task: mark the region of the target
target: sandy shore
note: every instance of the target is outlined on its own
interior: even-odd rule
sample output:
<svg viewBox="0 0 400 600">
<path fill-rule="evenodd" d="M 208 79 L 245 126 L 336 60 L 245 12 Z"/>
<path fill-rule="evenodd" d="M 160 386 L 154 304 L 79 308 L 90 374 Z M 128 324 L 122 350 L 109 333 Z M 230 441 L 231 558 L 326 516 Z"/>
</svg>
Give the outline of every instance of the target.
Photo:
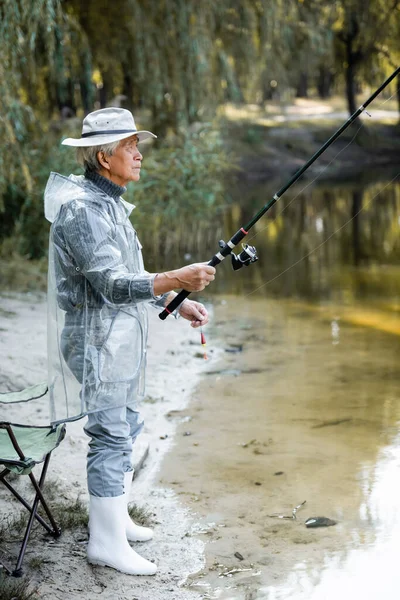
<svg viewBox="0 0 400 600">
<path fill-rule="evenodd" d="M 160 565 L 156 577 L 129 577 L 106 568 L 93 568 L 86 563 L 85 552 L 87 536 L 85 531 L 67 532 L 58 540 L 40 537 L 28 547 L 24 565 L 26 574 L 39 586 L 40 599 L 84 600 L 98 596 L 112 600 L 194 600 L 200 597 L 198 593 L 181 587 L 188 574 L 198 571 L 204 566 L 203 542 L 192 536 L 194 521 L 173 491 L 155 484 L 155 478 L 165 454 L 171 447 L 178 422 L 176 415 L 186 407 L 205 365 L 199 353 L 201 349 L 198 331 L 193 330 L 186 321 L 171 319 L 161 323 L 156 312 L 149 308 L 150 326 L 147 384 L 147 398 L 140 408 L 146 425 L 134 453 L 134 464 L 145 462 L 132 486 L 131 500 L 153 513 L 155 522 L 155 538 L 150 543 L 133 545 L 141 554 Z M 16 390 L 46 380 L 46 304 L 44 296 L 32 294 L 14 295 L 2 296 L 0 307 L 0 391 Z M 85 464 L 87 439 L 82 430 L 83 420 L 67 425 L 67 438 L 53 454 L 47 479 L 59 484 L 61 498 L 73 501 L 80 496 L 87 503 Z M 0 406 L 0 416 L 12 422 L 47 424 L 47 405 L 35 400 L 35 403 Z M 0 510 L 3 517 L 20 510 L 5 489 L 0 489 Z M 13 563 L 18 546 L 0 539 L 1 557 Z M 41 567 L 32 569 L 32 559 L 41 556 Z"/>
</svg>

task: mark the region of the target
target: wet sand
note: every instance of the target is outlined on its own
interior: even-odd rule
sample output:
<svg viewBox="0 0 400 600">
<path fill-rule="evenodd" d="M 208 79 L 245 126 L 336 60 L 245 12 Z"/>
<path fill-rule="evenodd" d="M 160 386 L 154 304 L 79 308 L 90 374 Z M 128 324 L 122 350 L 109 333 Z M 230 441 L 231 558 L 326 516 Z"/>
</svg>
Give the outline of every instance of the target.
<svg viewBox="0 0 400 600">
<path fill-rule="evenodd" d="M 354 570 L 353 585 L 335 590 L 336 575 L 328 588 L 335 598 L 357 598 L 353 588 L 363 590 L 363 598 L 376 598 L 370 584 L 364 585 L 381 543 L 387 546 L 400 541 L 400 510 L 393 498 L 398 498 L 396 477 L 389 477 L 398 461 L 398 424 L 400 416 L 398 363 L 400 339 L 396 333 L 400 315 L 382 313 L 367 327 L 352 324 L 360 314 L 359 307 L 330 307 L 320 308 L 283 301 L 226 298 L 224 304 L 216 302 L 214 323 L 209 345 L 229 349 L 218 363 L 211 362 L 190 406 L 179 414 L 183 421 L 178 427 L 176 444 L 165 459 L 160 476 L 160 485 L 172 488 L 198 518 L 199 538 L 206 542 L 206 567 L 188 582 L 189 588 L 201 592 L 203 597 L 242 600 L 288 598 L 299 600 L 328 598 L 325 583 L 335 571 L 352 575 L 351 556 L 355 553 L 358 561 L 367 552 L 363 569 Z M 314 529 L 305 528 L 305 519 L 321 515 L 337 521 L 336 526 Z M 305 500 L 306 504 L 297 511 L 297 520 L 273 518 L 273 514 L 291 516 L 293 508 Z M 391 579 L 397 580 L 396 567 L 390 563 Z M 387 333 L 387 323 L 393 318 L 393 333 Z M 384 595 L 386 599 L 397 598 L 395 585 L 392 595 Z"/>
</svg>

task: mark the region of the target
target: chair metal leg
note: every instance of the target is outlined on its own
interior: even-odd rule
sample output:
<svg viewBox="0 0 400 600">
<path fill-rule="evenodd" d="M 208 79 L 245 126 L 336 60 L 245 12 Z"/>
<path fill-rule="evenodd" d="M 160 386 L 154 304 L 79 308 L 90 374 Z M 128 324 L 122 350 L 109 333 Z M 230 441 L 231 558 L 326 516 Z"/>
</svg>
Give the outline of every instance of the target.
<svg viewBox="0 0 400 600">
<path fill-rule="evenodd" d="M 38 484 L 33 474 L 28 474 L 36 491 L 35 499 L 32 505 L 30 517 L 27 526 L 20 551 L 16 566 L 12 573 L 13 577 L 18 577 L 22 576 L 22 564 L 34 520 L 34 519 L 38 517 L 37 512 L 39 502 L 41 502 L 46 512 L 53 527 L 53 532 L 47 525 L 46 528 L 50 533 L 56 537 L 61 536 L 61 531 L 56 524 L 47 505 L 44 500 L 41 490 L 44 484 L 45 479 L 50 458 L 50 452 L 46 457 L 42 470 L 39 482 Z"/>
<path fill-rule="evenodd" d="M 4 477 L 4 470 L 0 475 L 0 479 L 4 485 L 19 501 L 31 514 L 32 508 L 28 503 L 11 485 Z M 46 529 L 48 533 L 54 535 L 54 532 L 48 524 L 44 520 L 40 515 L 36 514 L 35 517 L 38 522 Z M 7 469 L 8 473 L 10 471 Z"/>
<path fill-rule="evenodd" d="M 50 458 L 50 454 L 48 454 L 45 460 L 41 474 L 40 479 L 38 484 L 32 472 L 29 475 L 30 479 L 36 491 L 37 496 L 35 497 L 35 501 L 39 500 L 48 517 L 53 529 L 49 531 L 54 537 L 59 537 L 61 534 L 61 530 L 56 523 L 50 510 L 44 498 L 41 490 L 44 484 L 45 479 L 47 472 L 48 465 Z"/>
</svg>

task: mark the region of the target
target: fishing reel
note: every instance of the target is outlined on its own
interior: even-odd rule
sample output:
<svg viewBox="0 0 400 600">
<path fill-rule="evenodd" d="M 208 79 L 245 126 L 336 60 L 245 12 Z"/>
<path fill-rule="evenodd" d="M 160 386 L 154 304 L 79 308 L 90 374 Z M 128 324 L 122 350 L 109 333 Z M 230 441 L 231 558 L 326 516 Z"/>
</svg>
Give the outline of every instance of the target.
<svg viewBox="0 0 400 600">
<path fill-rule="evenodd" d="M 248 266 L 258 260 L 257 252 L 255 247 L 248 244 L 242 244 L 242 251 L 237 255 L 231 251 L 231 257 L 233 270 L 236 271 L 240 269 L 244 266 Z M 226 246 L 225 241 L 221 240 L 219 242 L 219 246 L 221 249 Z"/>
</svg>

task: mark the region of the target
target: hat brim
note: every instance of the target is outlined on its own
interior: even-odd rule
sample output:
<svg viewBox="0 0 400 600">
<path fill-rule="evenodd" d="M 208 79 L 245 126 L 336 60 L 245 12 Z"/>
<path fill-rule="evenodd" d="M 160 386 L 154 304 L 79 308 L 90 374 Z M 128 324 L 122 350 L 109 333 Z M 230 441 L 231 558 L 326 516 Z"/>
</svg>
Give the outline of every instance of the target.
<svg viewBox="0 0 400 600">
<path fill-rule="evenodd" d="M 157 138 L 156 135 L 149 131 L 141 130 L 141 131 L 118 134 L 95 135 L 85 138 L 67 138 L 62 141 L 62 145 L 77 147 L 84 147 L 97 146 L 106 144 L 111 143 L 122 140 L 135 135 L 139 138 L 139 142 L 143 141 L 150 138 Z"/>
</svg>

